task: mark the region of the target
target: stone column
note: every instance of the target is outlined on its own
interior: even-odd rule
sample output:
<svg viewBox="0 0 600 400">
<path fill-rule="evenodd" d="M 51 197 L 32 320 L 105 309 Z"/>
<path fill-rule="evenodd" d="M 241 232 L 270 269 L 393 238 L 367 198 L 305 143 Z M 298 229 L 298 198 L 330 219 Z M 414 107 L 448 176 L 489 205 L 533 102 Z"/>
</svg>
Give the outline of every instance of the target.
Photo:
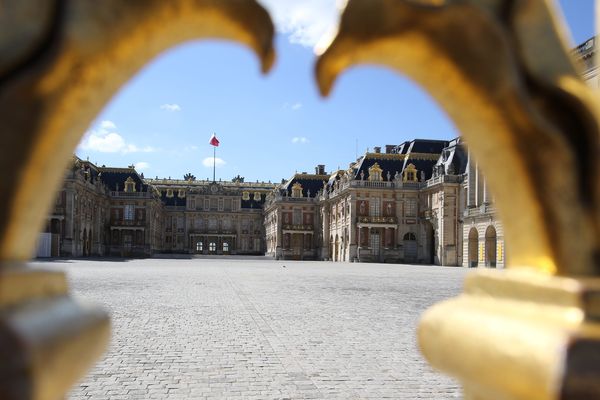
<svg viewBox="0 0 600 400">
<path fill-rule="evenodd" d="M 322 240 L 321 259 L 325 260 L 330 258 L 332 254 L 329 254 L 330 237 L 330 220 L 329 205 L 325 204 L 322 209 L 322 213 L 323 217 L 322 216 L 323 235 Z"/>
<path fill-rule="evenodd" d="M 358 247 L 356 230 L 357 216 L 356 203 L 356 199 L 352 195 L 349 200 L 350 200 L 350 208 L 347 226 L 349 233 L 349 261 L 354 261 L 357 257 L 357 249 Z"/>
<path fill-rule="evenodd" d="M 477 178 L 475 161 L 472 157 L 471 152 L 468 152 L 468 165 L 467 172 L 468 170 L 467 181 L 467 207 L 472 207 L 476 206 L 476 201 L 477 197 L 476 193 L 476 182 Z"/>
</svg>

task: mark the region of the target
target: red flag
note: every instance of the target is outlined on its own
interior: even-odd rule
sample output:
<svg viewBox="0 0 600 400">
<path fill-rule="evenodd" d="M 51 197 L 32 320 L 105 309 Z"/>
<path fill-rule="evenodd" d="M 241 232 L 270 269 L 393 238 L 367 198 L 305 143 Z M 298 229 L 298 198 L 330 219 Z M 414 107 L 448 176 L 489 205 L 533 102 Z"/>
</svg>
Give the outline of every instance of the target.
<svg viewBox="0 0 600 400">
<path fill-rule="evenodd" d="M 213 133 L 209 141 L 209 144 L 214 145 L 212 146 L 218 147 L 219 145 L 219 141 L 215 135 L 214 133 Z"/>
</svg>

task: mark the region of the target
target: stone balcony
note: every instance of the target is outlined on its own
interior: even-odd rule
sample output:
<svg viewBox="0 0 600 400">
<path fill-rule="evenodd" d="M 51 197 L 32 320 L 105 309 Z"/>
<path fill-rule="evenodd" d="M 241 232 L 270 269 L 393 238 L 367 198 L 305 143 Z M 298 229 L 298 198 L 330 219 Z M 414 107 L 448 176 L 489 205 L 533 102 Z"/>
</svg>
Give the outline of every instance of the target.
<svg viewBox="0 0 600 400">
<path fill-rule="evenodd" d="M 473 217 L 487 215 L 492 215 L 496 213 L 496 209 L 493 205 L 493 204 L 488 203 L 484 203 L 479 206 L 473 207 L 467 207 L 464 211 L 464 217 Z"/>
<path fill-rule="evenodd" d="M 116 227 L 145 227 L 146 225 L 146 220 L 111 220 L 111 226 Z"/>
<path fill-rule="evenodd" d="M 114 191 L 110 191 L 110 196 L 114 198 L 152 198 L 154 195 L 150 192 L 134 192 Z"/>
<path fill-rule="evenodd" d="M 284 224 L 282 228 L 287 231 L 311 231 L 315 230 L 313 225 L 293 224 Z"/>
<path fill-rule="evenodd" d="M 432 177 L 431 179 L 427 180 L 424 184 L 425 187 L 431 187 L 439 184 L 448 183 L 455 183 L 453 184 L 461 183 L 463 179 L 463 177 L 459 175 L 440 175 L 438 176 Z"/>
<path fill-rule="evenodd" d="M 360 223 L 377 224 L 397 224 L 397 217 L 393 216 L 359 216 L 358 218 L 358 222 Z"/>
</svg>

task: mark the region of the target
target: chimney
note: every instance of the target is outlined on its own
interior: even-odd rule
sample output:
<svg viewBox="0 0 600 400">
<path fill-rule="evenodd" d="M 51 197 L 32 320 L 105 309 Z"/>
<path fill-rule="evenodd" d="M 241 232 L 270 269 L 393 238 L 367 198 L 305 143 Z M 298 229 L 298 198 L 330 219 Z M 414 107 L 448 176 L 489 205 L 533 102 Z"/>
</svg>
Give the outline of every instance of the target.
<svg viewBox="0 0 600 400">
<path fill-rule="evenodd" d="M 325 165 L 321 164 L 320 164 L 315 167 L 315 174 L 320 175 L 324 175 L 325 173 Z"/>
<path fill-rule="evenodd" d="M 379 154 L 380 152 L 381 154 L 381 147 L 377 146 L 378 147 L 374 147 L 374 152 Z"/>
<path fill-rule="evenodd" d="M 394 152 L 394 148 L 397 146 L 393 145 L 386 145 L 385 148 L 385 153 L 388 154 L 393 154 Z"/>
</svg>

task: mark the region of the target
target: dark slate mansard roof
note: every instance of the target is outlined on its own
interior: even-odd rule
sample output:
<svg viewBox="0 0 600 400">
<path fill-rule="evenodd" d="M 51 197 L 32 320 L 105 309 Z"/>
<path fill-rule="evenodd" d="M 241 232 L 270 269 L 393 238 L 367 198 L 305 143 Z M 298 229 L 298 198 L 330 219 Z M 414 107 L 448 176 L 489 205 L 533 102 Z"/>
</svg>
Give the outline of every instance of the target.
<svg viewBox="0 0 600 400">
<path fill-rule="evenodd" d="M 148 185 L 144 183 L 142 179 L 134 168 L 119 168 L 99 167 L 100 174 L 100 178 L 110 191 L 123 191 L 126 180 L 131 177 L 135 183 L 136 192 L 148 192 Z"/>
<path fill-rule="evenodd" d="M 295 183 L 299 183 L 302 187 L 303 197 L 309 197 L 309 191 L 310 193 L 310 197 L 314 198 L 320 190 L 322 190 L 324 185 L 328 180 L 330 176 L 326 175 L 307 174 L 301 173 L 303 174 L 296 174 L 283 185 L 282 189 L 283 193 L 287 193 L 288 196 L 291 196 L 292 192 L 292 187 Z"/>
<path fill-rule="evenodd" d="M 450 141 L 447 147 L 443 149 L 439 159 L 435 166 L 437 175 L 442 173 L 453 175 L 461 175 L 466 173 L 468 160 L 468 153 L 460 137 L 458 137 Z"/>
</svg>

